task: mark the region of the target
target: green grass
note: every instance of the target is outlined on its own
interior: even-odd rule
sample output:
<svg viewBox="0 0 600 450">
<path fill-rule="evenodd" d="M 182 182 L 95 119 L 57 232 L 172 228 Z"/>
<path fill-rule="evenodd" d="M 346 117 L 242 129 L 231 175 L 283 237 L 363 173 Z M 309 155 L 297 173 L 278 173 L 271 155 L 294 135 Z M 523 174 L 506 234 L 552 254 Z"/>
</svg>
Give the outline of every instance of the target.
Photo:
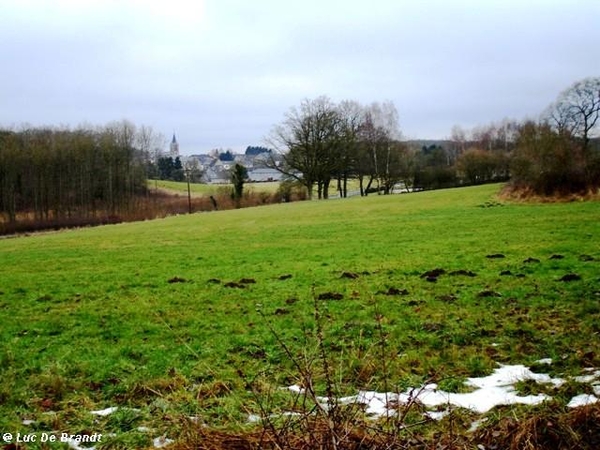
<svg viewBox="0 0 600 450">
<path fill-rule="evenodd" d="M 346 390 L 412 386 L 432 377 L 457 388 L 465 377 L 489 374 L 497 362 L 527 364 L 549 356 L 557 362 L 547 369 L 562 374 L 579 374 L 582 367 L 600 364 L 597 343 L 600 314 L 600 204 L 594 201 L 553 204 L 509 204 L 496 201 L 497 185 L 410 194 L 292 203 L 34 235 L 0 240 L 0 371 L 0 431 L 31 431 L 21 420 L 35 419 L 34 430 L 114 432 L 135 448 L 143 438 L 135 427 L 148 426 L 161 433 L 177 427 L 177 417 L 198 416 L 207 424 L 241 424 L 254 406 L 247 384 L 267 374 L 270 382 L 280 386 L 298 381 L 294 368 L 272 330 L 299 356 L 315 329 L 313 297 L 328 292 L 342 294 L 342 300 L 320 300 L 326 342 L 339 382 Z M 140 412 L 93 420 L 88 411 L 117 405 L 134 408 Z M 225 283 L 244 278 L 256 280 L 242 289 L 225 287 Z M 437 267 L 446 270 L 434 283 L 420 275 Z M 557 281 L 567 273 L 577 273 L 582 280 L 567 282 Z M 409 291 L 406 295 L 386 295 L 392 288 Z M 449 273 L 457 270 L 473 271 L 475 277 Z M 358 279 L 341 278 L 343 272 L 357 273 Z M 505 259 L 485 258 L 499 252 Z M 387 361 L 385 371 L 381 368 L 382 353 Z M 580 255 L 596 258 L 587 262 Z M 540 261 L 524 263 L 530 257 Z"/>
</svg>

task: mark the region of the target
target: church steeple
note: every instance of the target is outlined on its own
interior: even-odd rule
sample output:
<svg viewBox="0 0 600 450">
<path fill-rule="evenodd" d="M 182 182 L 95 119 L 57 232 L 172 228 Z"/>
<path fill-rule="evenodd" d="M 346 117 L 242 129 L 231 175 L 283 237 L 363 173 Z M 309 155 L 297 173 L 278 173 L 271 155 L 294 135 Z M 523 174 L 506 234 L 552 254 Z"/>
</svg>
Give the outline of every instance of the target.
<svg viewBox="0 0 600 450">
<path fill-rule="evenodd" d="M 170 156 L 174 158 L 178 157 L 179 155 L 179 145 L 176 139 L 176 137 L 175 133 L 173 133 L 172 142 L 171 140 L 170 149 Z"/>
</svg>

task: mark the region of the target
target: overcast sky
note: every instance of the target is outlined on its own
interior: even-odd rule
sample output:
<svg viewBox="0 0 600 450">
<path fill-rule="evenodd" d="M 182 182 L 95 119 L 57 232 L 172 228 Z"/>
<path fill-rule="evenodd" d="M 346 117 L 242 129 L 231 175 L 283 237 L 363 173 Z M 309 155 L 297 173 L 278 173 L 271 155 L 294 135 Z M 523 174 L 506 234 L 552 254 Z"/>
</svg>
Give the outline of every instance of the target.
<svg viewBox="0 0 600 450">
<path fill-rule="evenodd" d="M 0 127 L 18 127 L 22 124 L 77 126 L 84 123 L 99 125 L 122 119 L 149 126 L 169 139 L 176 132 L 182 154 L 203 153 L 217 147 L 243 151 L 247 145 L 262 145 L 273 126 L 283 120 L 285 112 L 305 99 L 325 95 L 336 101 L 351 99 L 366 104 L 391 100 L 398 110 L 403 137 L 440 139 L 450 136 L 453 124 L 467 129 L 507 118 L 535 118 L 563 90 L 576 81 L 589 76 L 600 76 L 600 0 L 482 0 L 478 1 L 424 0 L 253 0 L 0 0 Z"/>
</svg>

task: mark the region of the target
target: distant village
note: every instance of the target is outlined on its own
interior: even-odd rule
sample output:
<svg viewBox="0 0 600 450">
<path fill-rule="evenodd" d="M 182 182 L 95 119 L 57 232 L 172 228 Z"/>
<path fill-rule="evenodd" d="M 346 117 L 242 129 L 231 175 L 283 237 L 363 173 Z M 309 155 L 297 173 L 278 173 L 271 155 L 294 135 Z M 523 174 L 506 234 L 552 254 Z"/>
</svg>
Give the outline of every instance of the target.
<svg viewBox="0 0 600 450">
<path fill-rule="evenodd" d="M 236 163 L 242 165 L 247 169 L 249 182 L 264 182 L 281 181 L 283 175 L 278 170 L 266 167 L 266 161 L 272 159 L 277 165 L 281 162 L 276 155 L 268 148 L 256 146 L 248 146 L 244 154 L 232 153 L 230 150 L 224 151 L 216 149 L 207 154 L 194 154 L 187 156 L 181 155 L 179 151 L 179 144 L 174 133 L 169 148 L 168 156 L 175 158 L 179 157 L 183 165 L 191 166 L 196 170 L 200 171 L 202 175 L 200 181 L 209 184 L 225 184 L 230 183 L 230 171 Z"/>
<path fill-rule="evenodd" d="M 230 150 L 215 149 L 206 154 L 180 155 L 179 144 L 174 133 L 168 151 L 160 156 L 165 157 L 178 158 L 182 165 L 189 168 L 199 176 L 195 175 L 190 178 L 195 182 L 214 184 L 229 184 L 231 179 L 230 171 L 236 163 L 243 165 L 248 171 L 248 182 L 280 182 L 283 178 L 283 174 L 277 170 L 266 166 L 267 160 L 278 166 L 283 162 L 282 157 L 268 148 L 260 146 L 248 146 L 243 154 L 234 153 Z M 414 149 L 420 149 L 424 152 L 428 152 L 433 149 L 446 147 L 451 148 L 454 143 L 450 141 L 440 140 L 409 140 L 405 143 Z"/>
</svg>

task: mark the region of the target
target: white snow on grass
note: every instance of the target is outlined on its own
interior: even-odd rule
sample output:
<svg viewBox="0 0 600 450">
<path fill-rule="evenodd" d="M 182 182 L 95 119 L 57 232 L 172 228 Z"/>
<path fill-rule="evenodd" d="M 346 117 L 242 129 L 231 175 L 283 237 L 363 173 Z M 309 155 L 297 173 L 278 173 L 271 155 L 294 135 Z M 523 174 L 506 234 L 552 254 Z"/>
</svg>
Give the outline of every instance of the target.
<svg viewBox="0 0 600 450">
<path fill-rule="evenodd" d="M 574 378 L 575 381 L 581 383 L 592 383 L 596 381 L 600 381 L 600 370 L 590 369 L 586 369 L 586 371 L 591 372 L 593 372 L 587 375 L 585 375 L 579 376 Z"/>
<path fill-rule="evenodd" d="M 109 415 L 112 414 L 120 409 L 123 409 L 136 412 L 139 412 L 140 410 L 136 408 L 118 407 L 108 407 L 108 408 L 101 410 L 91 411 L 90 413 L 94 415 L 104 417 Z"/>
<path fill-rule="evenodd" d="M 162 448 L 167 446 L 173 443 L 174 442 L 173 440 L 168 438 L 164 435 L 153 439 L 153 446 L 156 448 Z"/>
<path fill-rule="evenodd" d="M 468 433 L 472 433 L 476 431 L 482 424 L 488 421 L 488 418 L 483 418 L 472 422 L 470 427 L 467 431 Z"/>
<path fill-rule="evenodd" d="M 520 381 L 525 381 L 532 380 L 541 384 L 553 384 L 557 386 L 564 384 L 565 380 L 558 378 L 552 378 L 547 374 L 538 374 L 533 372 L 528 368 L 522 365 L 500 365 L 492 374 L 486 377 L 476 378 L 469 378 L 466 384 L 474 387 L 478 387 L 484 389 L 490 387 L 500 387 L 512 385 Z"/>
<path fill-rule="evenodd" d="M 300 394 L 302 394 L 305 392 L 304 388 L 301 387 L 297 385 L 292 385 L 287 387 L 287 390 Z"/>
<path fill-rule="evenodd" d="M 584 394 L 574 396 L 571 400 L 567 405 L 567 407 L 572 408 L 589 405 L 598 402 L 599 399 L 594 395 Z"/>
<path fill-rule="evenodd" d="M 107 416 L 115 412 L 120 408 L 118 407 L 111 407 L 101 410 L 91 411 L 91 414 L 99 416 Z"/>
<path fill-rule="evenodd" d="M 397 405 L 409 405 L 415 402 L 430 409 L 423 415 L 433 420 L 440 420 L 451 412 L 452 407 L 463 408 L 482 415 L 497 406 L 518 404 L 536 405 L 551 399 L 550 395 L 542 394 L 521 396 L 515 386 L 519 382 L 531 381 L 541 384 L 548 384 L 558 388 L 567 381 L 562 378 L 554 378 L 547 374 L 535 373 L 523 365 L 500 365 L 489 376 L 474 378 L 468 378 L 465 382 L 465 386 L 472 388 L 473 392 L 461 393 L 452 393 L 438 389 L 438 384 L 432 383 L 416 388 L 411 388 L 401 393 L 382 393 L 374 391 L 361 390 L 356 395 L 333 399 L 325 397 L 316 397 L 315 399 L 322 410 L 327 411 L 333 402 L 343 405 L 359 404 L 364 406 L 365 413 L 373 418 L 393 417 L 398 414 Z M 599 402 L 600 393 L 600 370 L 591 368 L 585 370 L 586 375 L 569 378 L 580 383 L 590 384 L 595 395 L 585 394 L 573 397 L 566 407 L 574 408 Z M 163 448 L 174 442 L 164 435 L 153 439 L 154 448 Z M 120 407 L 111 407 L 90 412 L 94 415 L 104 417 L 116 412 Z M 286 388 L 282 388 L 298 395 L 307 395 L 307 390 L 298 385 L 291 385 Z M 93 448 L 84 448 L 74 441 L 68 443 L 72 450 L 93 450 Z M 287 416 L 303 416 L 297 412 L 286 412 L 282 414 L 271 415 L 267 418 Z M 251 414 L 247 421 L 256 423 L 262 420 L 261 416 Z M 552 364 L 551 359 L 547 358 L 535 361 L 539 364 Z M 476 429 L 485 419 L 472 423 L 472 430 Z M 139 426 L 138 431 L 149 432 L 148 428 Z M 197 417 L 190 417 L 190 420 L 197 421 Z"/>
<path fill-rule="evenodd" d="M 68 446 L 71 450 L 95 450 L 96 448 L 95 446 L 91 447 L 85 447 L 80 445 L 80 442 L 70 438 L 69 437 L 66 441 L 62 441 L 62 442 L 66 442 Z"/>
<path fill-rule="evenodd" d="M 450 413 L 450 410 L 447 409 L 443 411 L 427 411 L 423 414 L 427 417 L 433 420 L 437 420 L 438 421 L 442 419 Z"/>
<path fill-rule="evenodd" d="M 496 406 L 503 405 L 523 404 L 530 405 L 536 405 L 550 399 L 550 397 L 543 394 L 524 396 L 519 396 L 512 385 L 505 386 L 487 386 L 470 393 L 451 393 L 431 388 L 425 389 L 421 391 L 417 398 L 421 403 L 428 407 L 434 407 L 446 404 L 467 409 L 477 413 L 485 413 Z"/>
<path fill-rule="evenodd" d="M 337 399 L 338 404 L 361 404 L 365 406 L 365 413 L 373 418 L 390 417 L 396 414 L 396 405 L 406 405 L 412 402 L 417 402 L 433 410 L 424 413 L 428 417 L 439 420 L 445 415 L 446 411 L 436 411 L 442 406 L 464 408 L 480 414 L 486 413 L 497 406 L 521 404 L 528 405 L 537 405 L 551 399 L 550 395 L 542 394 L 521 396 L 515 388 L 517 382 L 533 381 L 539 384 L 549 384 L 555 387 L 559 387 L 567 381 L 562 378 L 553 378 L 546 374 L 535 373 L 523 365 L 500 365 L 490 376 L 475 378 L 468 378 L 464 385 L 474 388 L 474 391 L 466 393 L 451 393 L 438 389 L 438 385 L 433 383 L 417 388 L 411 388 L 402 393 L 381 393 L 373 391 L 360 391 L 355 395 Z M 596 371 L 591 374 L 573 379 L 589 383 L 600 379 L 600 371 Z M 573 399 L 569 405 L 578 405 L 585 401 L 589 403 L 598 400 L 594 395 L 585 397 L 579 396 Z M 325 397 L 317 397 L 316 401 L 326 411 L 331 401 Z M 287 387 L 289 391 L 303 395 L 306 391 L 297 385 Z M 541 364 L 551 364 L 551 359 L 548 358 L 536 361 Z M 594 392 L 599 393 L 600 385 L 594 384 Z"/>
</svg>

